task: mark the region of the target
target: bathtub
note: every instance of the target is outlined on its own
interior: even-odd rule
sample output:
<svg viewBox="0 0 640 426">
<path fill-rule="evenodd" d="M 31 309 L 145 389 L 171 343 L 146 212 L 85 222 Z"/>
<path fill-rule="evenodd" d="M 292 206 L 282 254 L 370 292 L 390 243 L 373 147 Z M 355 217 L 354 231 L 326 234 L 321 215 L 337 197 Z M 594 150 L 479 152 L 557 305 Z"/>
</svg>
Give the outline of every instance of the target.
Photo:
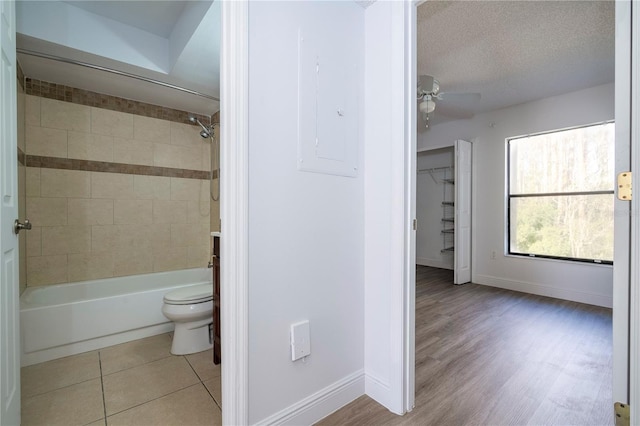
<svg viewBox="0 0 640 426">
<path fill-rule="evenodd" d="M 22 365 L 25 366 L 158 334 L 171 331 L 174 325 L 164 317 L 161 311 L 164 294 L 172 289 L 212 282 L 211 270 L 207 268 L 192 269 L 110 278 L 73 283 L 27 288 L 20 297 L 20 322 L 22 346 Z"/>
</svg>

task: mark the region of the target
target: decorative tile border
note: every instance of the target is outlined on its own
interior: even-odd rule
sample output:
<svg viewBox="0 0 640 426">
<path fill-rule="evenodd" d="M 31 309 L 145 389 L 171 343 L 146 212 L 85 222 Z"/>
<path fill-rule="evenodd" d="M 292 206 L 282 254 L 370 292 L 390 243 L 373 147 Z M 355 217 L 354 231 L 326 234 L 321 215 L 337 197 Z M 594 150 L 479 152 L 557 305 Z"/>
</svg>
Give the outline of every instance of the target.
<svg viewBox="0 0 640 426">
<path fill-rule="evenodd" d="M 19 62 L 17 62 L 17 77 L 18 83 L 19 83 L 23 90 L 25 90 L 25 76 L 22 68 Z"/>
<path fill-rule="evenodd" d="M 187 124 L 193 124 L 188 119 L 188 115 L 195 115 L 198 119 L 204 123 L 211 123 L 211 117 L 207 116 L 141 102 L 99 93 L 34 79 L 26 77 L 26 94 L 31 95 L 89 106 L 154 118 Z"/>
<path fill-rule="evenodd" d="M 87 171 L 141 175 L 170 177 L 209 180 L 209 171 L 204 171 L 152 166 L 136 165 L 119 163 L 95 161 L 30 155 L 26 155 L 26 166 L 31 167 Z M 213 177 L 217 178 L 217 171 L 213 171 Z"/>
<path fill-rule="evenodd" d="M 18 163 L 24 166 L 26 166 L 26 156 L 24 152 L 18 147 L 17 150 Z"/>
</svg>

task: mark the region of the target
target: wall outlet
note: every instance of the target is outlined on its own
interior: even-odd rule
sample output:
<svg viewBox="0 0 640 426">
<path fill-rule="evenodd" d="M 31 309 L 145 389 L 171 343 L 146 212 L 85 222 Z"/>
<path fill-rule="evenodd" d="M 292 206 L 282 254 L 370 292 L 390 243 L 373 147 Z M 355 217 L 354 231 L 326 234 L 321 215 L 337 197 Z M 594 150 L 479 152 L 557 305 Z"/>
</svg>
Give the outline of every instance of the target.
<svg viewBox="0 0 640 426">
<path fill-rule="evenodd" d="M 292 362 L 307 356 L 310 355 L 310 332 L 309 321 L 303 321 L 291 325 L 290 338 Z"/>
</svg>

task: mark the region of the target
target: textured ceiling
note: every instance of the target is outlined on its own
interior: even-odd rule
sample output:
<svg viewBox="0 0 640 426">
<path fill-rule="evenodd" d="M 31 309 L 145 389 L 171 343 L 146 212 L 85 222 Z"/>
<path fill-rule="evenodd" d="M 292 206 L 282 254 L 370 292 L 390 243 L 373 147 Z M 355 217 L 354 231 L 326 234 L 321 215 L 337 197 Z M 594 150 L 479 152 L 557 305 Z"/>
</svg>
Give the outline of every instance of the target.
<svg viewBox="0 0 640 426">
<path fill-rule="evenodd" d="M 615 5 L 613 1 L 468 1 L 427 1 L 418 7 L 418 75 L 428 74 L 438 78 L 441 92 L 478 92 L 483 96 L 473 112 L 484 112 L 614 81 Z M 441 114 L 455 115 L 464 112 L 454 104 L 447 108 L 446 102 L 440 102 L 432 119 L 432 124 L 452 119 Z"/>
</svg>

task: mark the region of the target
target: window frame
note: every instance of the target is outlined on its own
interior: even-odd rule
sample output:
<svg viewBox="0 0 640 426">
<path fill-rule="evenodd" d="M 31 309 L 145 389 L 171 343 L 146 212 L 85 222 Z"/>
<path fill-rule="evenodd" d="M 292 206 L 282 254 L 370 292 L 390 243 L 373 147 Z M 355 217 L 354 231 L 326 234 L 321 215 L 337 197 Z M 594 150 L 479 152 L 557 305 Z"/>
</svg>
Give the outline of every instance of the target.
<svg viewBox="0 0 640 426">
<path fill-rule="evenodd" d="M 591 264 L 602 265 L 614 265 L 612 260 L 566 257 L 542 254 L 517 252 L 512 250 L 511 243 L 511 219 L 512 199 L 523 198 L 533 198 L 555 196 L 572 196 L 595 195 L 613 195 L 615 199 L 615 183 L 612 190 L 584 191 L 576 191 L 552 193 L 518 194 L 511 194 L 511 141 L 536 136 L 567 131 L 584 128 L 615 123 L 615 120 L 608 120 L 599 122 L 552 130 L 510 137 L 506 139 L 506 243 L 506 255 L 528 258 L 547 259 Z"/>
</svg>

